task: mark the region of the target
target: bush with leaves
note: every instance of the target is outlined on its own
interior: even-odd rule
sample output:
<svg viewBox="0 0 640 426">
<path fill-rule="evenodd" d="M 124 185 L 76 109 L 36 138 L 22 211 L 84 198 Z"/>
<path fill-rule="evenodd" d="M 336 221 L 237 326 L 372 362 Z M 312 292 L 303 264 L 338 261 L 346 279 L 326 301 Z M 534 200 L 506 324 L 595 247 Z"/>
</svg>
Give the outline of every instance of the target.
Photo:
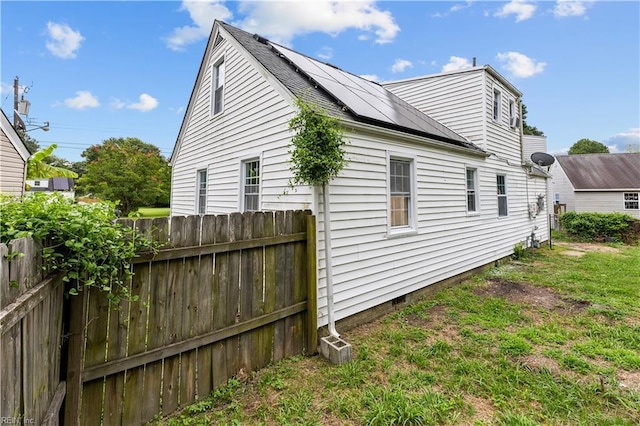
<svg viewBox="0 0 640 426">
<path fill-rule="evenodd" d="M 60 271 L 64 273 L 63 281 L 71 283 L 68 293 L 75 296 L 84 287 L 94 287 L 108 293 L 109 299 L 116 303 L 123 298 L 128 299 L 130 295 L 125 282 L 131 275 L 130 260 L 138 254 L 155 250 L 155 246 L 151 240 L 135 234 L 131 228 L 125 227 L 115 221 L 115 206 L 110 203 L 78 204 L 57 194 L 50 195 L 36 192 L 20 199 L 4 197 L 0 198 L 0 242 L 5 243 L 17 238 L 30 237 L 43 242 L 43 258 L 46 269 L 51 272 Z"/>
<path fill-rule="evenodd" d="M 629 242 L 633 228 L 634 218 L 628 214 L 618 213 L 607 213 L 585 212 L 581 213 L 573 212 L 568 212 L 561 215 L 559 219 L 563 229 L 570 236 L 583 241 L 622 241 Z"/>
<path fill-rule="evenodd" d="M 295 176 L 290 184 L 301 184 L 314 186 L 318 185 L 323 186 L 339 174 L 346 164 L 344 148 L 346 144 L 342 127 L 337 119 L 328 115 L 317 106 L 308 103 L 298 98 L 295 102 L 300 111 L 289 121 L 289 128 L 295 133 L 292 139 L 291 162 L 291 170 Z"/>
</svg>

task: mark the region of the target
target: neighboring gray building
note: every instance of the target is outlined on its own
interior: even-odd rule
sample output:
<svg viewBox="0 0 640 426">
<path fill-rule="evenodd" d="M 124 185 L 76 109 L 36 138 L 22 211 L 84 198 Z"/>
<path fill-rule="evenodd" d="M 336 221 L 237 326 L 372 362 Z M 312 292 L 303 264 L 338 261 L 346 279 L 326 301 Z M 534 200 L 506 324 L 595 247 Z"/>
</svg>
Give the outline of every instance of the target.
<svg viewBox="0 0 640 426">
<path fill-rule="evenodd" d="M 620 153 L 618 154 L 589 154 L 556 156 L 556 161 L 551 168 L 555 203 L 566 205 L 566 211 L 587 212 L 618 212 L 627 213 L 640 219 L 640 153 Z"/>
<path fill-rule="evenodd" d="M 23 194 L 25 189 L 25 185 L 27 162 L 30 154 L 24 143 L 8 119 L 3 111 L 1 111 L 0 118 L 0 193 L 5 194 L 19 196 Z"/>
</svg>

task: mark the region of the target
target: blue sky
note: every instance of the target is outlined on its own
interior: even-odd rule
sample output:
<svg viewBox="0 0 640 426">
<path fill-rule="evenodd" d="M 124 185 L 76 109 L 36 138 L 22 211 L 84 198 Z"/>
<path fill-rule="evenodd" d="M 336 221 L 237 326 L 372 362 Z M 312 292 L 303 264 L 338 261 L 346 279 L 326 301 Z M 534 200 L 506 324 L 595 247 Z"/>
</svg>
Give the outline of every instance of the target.
<svg viewBox="0 0 640 426">
<path fill-rule="evenodd" d="M 34 127 L 48 121 L 51 131 L 34 130 L 29 133 L 44 147 L 57 142 L 56 154 L 71 161 L 80 161 L 83 149 L 111 137 L 136 137 L 159 147 L 166 157 L 171 154 L 215 17 L 357 74 L 381 81 L 397 80 L 469 66 L 475 56 L 479 65 L 490 64 L 521 90 L 529 113 L 526 121 L 546 133 L 549 153 L 561 153 L 582 137 L 597 140 L 609 146 L 612 152 L 624 152 L 627 145 L 640 142 L 640 1 L 455 1 L 354 1 L 350 2 L 202 1 L 37 2 L 4 0 L 0 3 L 1 25 L 1 81 L 2 109 L 12 118 L 14 77 L 19 76 L 21 95 L 32 103 L 27 121 Z"/>
</svg>

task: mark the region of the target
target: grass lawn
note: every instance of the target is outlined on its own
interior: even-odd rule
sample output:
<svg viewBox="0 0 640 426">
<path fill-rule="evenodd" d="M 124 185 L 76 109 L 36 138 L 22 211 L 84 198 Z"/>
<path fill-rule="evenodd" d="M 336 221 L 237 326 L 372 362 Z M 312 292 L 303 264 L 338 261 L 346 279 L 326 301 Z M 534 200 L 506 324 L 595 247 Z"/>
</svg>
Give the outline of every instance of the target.
<svg viewBox="0 0 640 426">
<path fill-rule="evenodd" d="M 141 217 L 164 217 L 169 216 L 170 208 L 168 207 L 142 207 L 137 210 Z"/>
<path fill-rule="evenodd" d="M 640 421 L 640 247 L 593 245 L 566 245 L 560 242 L 552 249 L 536 249 L 535 257 L 504 264 L 460 285 L 441 291 L 431 298 L 405 308 L 381 319 L 342 334 L 354 347 L 355 360 L 343 366 L 333 366 L 319 356 L 289 359 L 240 379 L 234 379 L 208 397 L 169 418 L 158 420 L 157 424 L 171 425 L 246 424 L 283 425 L 431 425 L 526 425 L 549 424 L 596 425 L 638 425 Z"/>
</svg>

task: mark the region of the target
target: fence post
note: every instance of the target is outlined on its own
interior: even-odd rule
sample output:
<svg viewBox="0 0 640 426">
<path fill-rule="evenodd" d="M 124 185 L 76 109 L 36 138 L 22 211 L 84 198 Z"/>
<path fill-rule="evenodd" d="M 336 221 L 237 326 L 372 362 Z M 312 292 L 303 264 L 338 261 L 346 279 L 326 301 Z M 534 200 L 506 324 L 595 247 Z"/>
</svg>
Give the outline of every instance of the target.
<svg viewBox="0 0 640 426">
<path fill-rule="evenodd" d="M 307 334 L 306 338 L 308 355 L 313 355 L 317 353 L 318 340 L 317 323 L 317 290 L 316 286 L 317 276 L 316 251 L 316 221 L 314 215 L 307 215 L 306 229 L 307 237 L 306 243 L 307 259 Z"/>
<path fill-rule="evenodd" d="M 85 335 L 88 294 L 88 289 L 84 288 L 78 296 L 71 296 L 69 306 L 70 310 L 69 321 L 69 335 L 67 360 L 67 392 L 65 404 L 64 422 L 65 426 L 79 426 L 81 409 L 83 382 L 82 378 L 85 344 Z"/>
</svg>

